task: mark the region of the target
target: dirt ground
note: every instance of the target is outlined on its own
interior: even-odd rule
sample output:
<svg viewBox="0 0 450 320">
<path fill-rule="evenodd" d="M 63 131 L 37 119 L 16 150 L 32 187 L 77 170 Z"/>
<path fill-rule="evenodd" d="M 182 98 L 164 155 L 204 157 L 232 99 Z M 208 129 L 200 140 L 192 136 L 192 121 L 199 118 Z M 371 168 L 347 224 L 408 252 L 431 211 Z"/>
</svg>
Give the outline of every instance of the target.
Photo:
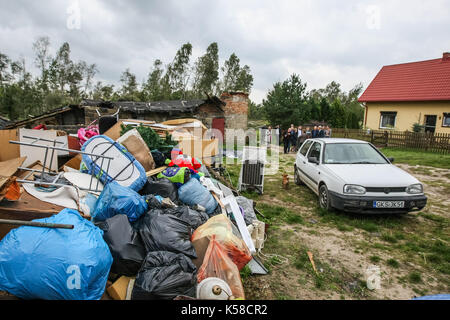
<svg viewBox="0 0 450 320">
<path fill-rule="evenodd" d="M 251 193 L 245 195 L 253 198 L 257 203 L 257 208 L 264 214 L 268 213 L 275 216 L 270 222 L 265 246 L 260 257 L 270 271 L 268 275 L 260 276 L 243 276 L 243 280 L 247 299 L 410 299 L 417 296 L 450 292 L 449 230 L 450 186 L 450 170 L 403 164 L 397 165 L 415 176 L 423 183 L 429 200 L 426 208 L 421 211 L 397 216 L 370 216 L 352 215 L 336 212 L 322 212 L 318 209 L 317 196 L 304 186 L 294 185 L 293 168 L 295 154 L 280 155 L 280 172 L 285 172 L 290 176 L 289 190 L 282 189 L 281 174 L 265 177 L 265 193 L 261 196 Z M 367 267 L 376 265 L 381 273 L 379 289 L 369 290 L 366 283 Z M 317 271 L 315 272 L 307 255 L 307 251 L 312 252 Z M 283 222 L 281 216 L 277 217 L 277 212 L 286 210 L 287 220 Z"/>
</svg>

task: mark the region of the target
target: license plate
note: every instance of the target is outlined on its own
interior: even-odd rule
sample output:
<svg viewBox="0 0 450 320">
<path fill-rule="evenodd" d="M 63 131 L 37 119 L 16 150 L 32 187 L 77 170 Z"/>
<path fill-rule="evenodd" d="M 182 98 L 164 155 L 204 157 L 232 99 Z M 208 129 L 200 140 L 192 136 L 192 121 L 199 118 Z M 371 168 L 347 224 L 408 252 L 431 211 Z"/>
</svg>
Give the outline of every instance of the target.
<svg viewBox="0 0 450 320">
<path fill-rule="evenodd" d="M 403 201 L 373 201 L 373 207 L 376 208 L 404 208 L 405 202 Z"/>
</svg>

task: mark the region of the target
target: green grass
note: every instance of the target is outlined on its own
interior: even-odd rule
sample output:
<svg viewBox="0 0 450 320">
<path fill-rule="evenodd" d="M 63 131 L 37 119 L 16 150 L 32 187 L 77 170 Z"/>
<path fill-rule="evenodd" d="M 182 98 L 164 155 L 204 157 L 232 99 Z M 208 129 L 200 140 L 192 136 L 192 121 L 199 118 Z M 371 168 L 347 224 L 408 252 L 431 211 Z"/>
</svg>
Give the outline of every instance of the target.
<svg viewBox="0 0 450 320">
<path fill-rule="evenodd" d="M 285 222 L 291 225 L 294 224 L 304 224 L 304 220 L 299 214 L 292 211 L 284 207 L 274 205 L 270 205 L 263 203 L 257 203 L 257 209 L 261 211 L 265 218 L 260 218 L 264 222 L 273 225 L 282 224 L 280 223 Z"/>
<path fill-rule="evenodd" d="M 399 262 L 396 260 L 391 258 L 387 260 L 386 263 L 390 266 L 394 268 L 398 268 L 399 266 Z"/>
<path fill-rule="evenodd" d="M 405 163 L 411 165 L 420 165 L 433 167 L 440 168 L 450 169 L 450 154 L 443 155 L 443 154 L 412 150 L 405 149 L 389 148 L 383 148 L 379 150 L 387 157 L 392 157 L 395 159 L 394 163 Z"/>
<path fill-rule="evenodd" d="M 241 279 L 243 282 L 250 277 L 252 273 L 251 272 L 250 268 L 247 264 L 240 272 Z"/>
<path fill-rule="evenodd" d="M 422 282 L 422 278 L 420 273 L 416 271 L 412 272 L 408 275 L 409 282 L 410 281 L 412 283 L 417 284 Z"/>
</svg>

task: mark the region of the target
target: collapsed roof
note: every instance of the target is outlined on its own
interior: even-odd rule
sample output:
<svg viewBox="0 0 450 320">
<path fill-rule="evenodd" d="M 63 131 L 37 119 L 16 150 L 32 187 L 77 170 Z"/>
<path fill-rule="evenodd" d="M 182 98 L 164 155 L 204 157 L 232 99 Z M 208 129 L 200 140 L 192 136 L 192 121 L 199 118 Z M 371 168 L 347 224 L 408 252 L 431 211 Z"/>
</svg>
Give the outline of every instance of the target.
<svg viewBox="0 0 450 320">
<path fill-rule="evenodd" d="M 197 108 L 204 104 L 209 104 L 216 105 L 223 112 L 222 106 L 225 106 L 225 102 L 214 96 L 206 99 L 184 100 L 175 100 L 163 101 L 145 102 L 123 101 L 114 101 L 116 102 L 97 100 L 85 100 L 81 102 L 80 106 L 95 106 L 105 108 L 116 108 L 121 107 L 121 111 L 128 111 L 137 113 L 154 112 L 162 112 L 160 113 L 170 112 L 174 113 L 178 112 L 182 113 L 187 112 L 195 112 Z"/>
<path fill-rule="evenodd" d="M 7 122 L 3 123 L 3 118 L 0 122 L 0 128 L 5 129 L 9 129 L 19 127 L 37 121 L 35 120 L 45 119 L 74 109 L 78 109 L 86 107 L 113 108 L 119 108 L 120 106 L 122 112 L 131 112 L 136 114 L 155 113 L 167 113 L 171 114 L 182 113 L 195 113 L 199 107 L 205 104 L 209 104 L 215 106 L 222 112 L 224 111 L 222 107 L 226 105 L 226 103 L 215 96 L 208 96 L 207 99 L 183 100 L 156 101 L 152 102 L 117 101 L 89 100 L 84 100 L 78 105 L 72 105 L 56 108 L 39 115 L 31 117 L 27 119 L 11 122 Z"/>
</svg>

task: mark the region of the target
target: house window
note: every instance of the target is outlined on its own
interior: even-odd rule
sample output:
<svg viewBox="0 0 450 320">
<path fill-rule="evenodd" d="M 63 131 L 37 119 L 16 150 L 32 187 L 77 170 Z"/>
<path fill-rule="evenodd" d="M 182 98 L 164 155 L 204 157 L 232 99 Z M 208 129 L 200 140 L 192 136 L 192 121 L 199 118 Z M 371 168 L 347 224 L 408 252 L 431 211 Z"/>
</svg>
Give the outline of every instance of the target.
<svg viewBox="0 0 450 320">
<path fill-rule="evenodd" d="M 380 128 L 388 129 L 392 129 L 395 127 L 396 121 L 397 112 L 381 112 L 380 123 Z"/>
<path fill-rule="evenodd" d="M 450 127 L 450 113 L 444 113 L 443 116 L 443 121 L 442 126 L 445 127 Z"/>
</svg>

